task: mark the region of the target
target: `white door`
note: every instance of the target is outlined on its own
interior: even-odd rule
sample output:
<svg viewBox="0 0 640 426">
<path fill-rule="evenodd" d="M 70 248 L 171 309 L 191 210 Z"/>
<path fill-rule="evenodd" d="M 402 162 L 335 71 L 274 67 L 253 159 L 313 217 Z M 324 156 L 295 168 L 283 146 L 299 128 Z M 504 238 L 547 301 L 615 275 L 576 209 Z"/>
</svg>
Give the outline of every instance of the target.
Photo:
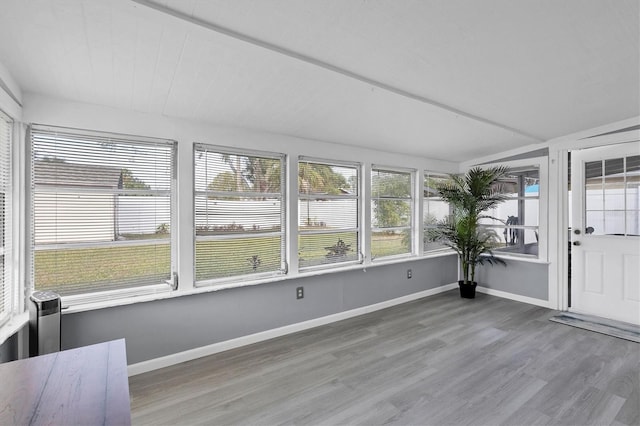
<svg viewBox="0 0 640 426">
<path fill-rule="evenodd" d="M 640 141 L 623 144 L 573 151 L 571 155 L 572 167 L 571 183 L 572 187 L 571 311 L 608 318 L 640 325 Z"/>
</svg>

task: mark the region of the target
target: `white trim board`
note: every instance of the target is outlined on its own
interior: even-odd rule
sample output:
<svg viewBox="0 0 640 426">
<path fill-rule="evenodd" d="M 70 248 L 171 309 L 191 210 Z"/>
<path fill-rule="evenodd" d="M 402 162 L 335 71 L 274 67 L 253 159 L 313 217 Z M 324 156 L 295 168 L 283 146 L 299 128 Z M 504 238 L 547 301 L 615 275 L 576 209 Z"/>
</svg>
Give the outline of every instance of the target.
<svg viewBox="0 0 640 426">
<path fill-rule="evenodd" d="M 347 319 L 430 296 L 458 288 L 457 282 L 403 296 L 382 302 L 297 323 L 220 342 L 133 364 L 128 366 L 128 375 L 133 376 L 158 369 L 163 368 L 225 351 L 279 337 Z"/>
<path fill-rule="evenodd" d="M 555 309 L 552 303 L 547 300 L 544 300 L 515 294 L 507 292 L 489 288 L 478 286 L 476 289 L 478 292 L 511 300 L 529 304 L 538 306 L 550 309 Z"/>
<path fill-rule="evenodd" d="M 29 321 L 29 312 L 24 312 L 13 316 L 5 323 L 0 328 L 0 345 L 4 344 L 9 338 L 17 333 L 27 325 Z"/>
</svg>

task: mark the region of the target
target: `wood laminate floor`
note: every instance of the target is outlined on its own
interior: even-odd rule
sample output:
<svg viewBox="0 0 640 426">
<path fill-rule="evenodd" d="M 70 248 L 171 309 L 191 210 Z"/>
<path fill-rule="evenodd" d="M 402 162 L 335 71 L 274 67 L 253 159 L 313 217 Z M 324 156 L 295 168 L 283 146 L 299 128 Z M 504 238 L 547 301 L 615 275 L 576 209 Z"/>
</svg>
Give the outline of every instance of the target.
<svg viewBox="0 0 640 426">
<path fill-rule="evenodd" d="M 242 424 L 253 425 L 297 424 L 498 425 L 562 424 L 567 425 L 640 425 L 640 344 L 548 321 L 555 311 L 481 294 L 474 300 L 461 300 L 456 290 L 335 323 L 136 376 L 130 378 L 133 424 L 220 425 Z"/>
</svg>

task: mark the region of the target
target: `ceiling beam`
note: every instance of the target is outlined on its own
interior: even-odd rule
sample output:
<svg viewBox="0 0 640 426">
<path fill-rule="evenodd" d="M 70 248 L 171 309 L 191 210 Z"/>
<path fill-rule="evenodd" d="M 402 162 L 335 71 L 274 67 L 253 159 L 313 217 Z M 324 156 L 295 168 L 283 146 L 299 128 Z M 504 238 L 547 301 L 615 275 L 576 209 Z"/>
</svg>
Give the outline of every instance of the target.
<svg viewBox="0 0 640 426">
<path fill-rule="evenodd" d="M 544 138 L 506 125 L 456 108 L 428 98 L 362 75 L 317 59 L 265 41 L 255 38 L 220 25 L 215 24 L 164 6 L 149 0 L 130 0 L 133 2 L 197 26 L 232 38 L 309 64 L 347 77 L 392 93 L 426 104 L 436 107 L 465 118 L 510 132 L 516 135 L 527 138 L 536 142 L 545 142 Z"/>
</svg>

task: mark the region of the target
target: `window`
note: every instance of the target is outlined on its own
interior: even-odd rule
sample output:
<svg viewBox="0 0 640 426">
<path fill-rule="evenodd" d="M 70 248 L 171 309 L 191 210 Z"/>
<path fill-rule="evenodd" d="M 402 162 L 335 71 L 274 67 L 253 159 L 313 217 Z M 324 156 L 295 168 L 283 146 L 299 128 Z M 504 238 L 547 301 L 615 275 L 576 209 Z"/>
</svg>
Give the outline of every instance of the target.
<svg viewBox="0 0 640 426">
<path fill-rule="evenodd" d="M 499 246 L 494 250 L 499 253 L 520 254 L 538 256 L 540 196 L 540 176 L 539 167 L 530 167 L 511 168 L 508 174 L 500 183 L 508 196 L 507 201 L 501 204 L 494 210 L 487 212 L 488 217 L 480 221 L 484 225 L 495 230 L 500 241 Z"/>
<path fill-rule="evenodd" d="M 33 243 L 33 272 L 34 288 L 38 290 L 53 290 L 62 295 L 76 295 L 108 290 L 117 290 L 156 284 L 166 284 L 172 277 L 171 231 L 174 178 L 175 143 L 169 141 L 34 125 L 31 130 Z"/>
<path fill-rule="evenodd" d="M 196 282 L 201 282 L 236 277 L 273 275 L 286 273 L 285 252 L 285 202 L 284 197 L 285 171 L 284 156 L 277 154 L 251 153 L 230 151 L 197 143 L 194 150 L 195 212 L 196 241 L 195 246 L 195 272 Z"/>
<path fill-rule="evenodd" d="M 433 230 L 437 227 L 437 225 L 448 217 L 450 213 L 450 209 L 449 204 L 441 199 L 438 192 L 435 188 L 437 183 L 447 181 L 449 178 L 445 175 L 433 173 L 426 171 L 424 174 L 423 191 L 424 195 L 423 200 L 423 226 L 424 230 L 423 245 L 424 252 L 433 252 L 448 249 L 448 247 L 440 242 L 436 241 Z"/>
<path fill-rule="evenodd" d="M 390 170 L 373 167 L 371 179 L 372 192 L 371 197 L 371 220 L 372 224 L 371 247 L 371 255 L 372 259 L 389 256 L 407 254 L 412 253 L 412 213 L 413 209 L 412 188 L 412 173 L 407 171 Z"/>
<path fill-rule="evenodd" d="M 12 208 L 11 196 L 12 188 L 12 171 L 11 156 L 12 150 L 11 143 L 12 137 L 13 123 L 10 118 L 0 111 L 0 324 L 6 320 L 11 312 L 11 293 L 12 273 L 11 262 L 12 222 L 11 218 Z"/>
<path fill-rule="evenodd" d="M 640 155 L 587 162 L 585 166 L 585 206 L 586 232 L 595 235 L 607 235 L 636 236 L 640 235 Z"/>
<path fill-rule="evenodd" d="M 299 266 L 301 270 L 315 266 L 349 262 L 356 262 L 360 260 L 359 233 L 359 178 L 357 165 L 340 165 L 327 162 L 314 161 L 301 158 L 298 164 L 298 194 Z"/>
</svg>

